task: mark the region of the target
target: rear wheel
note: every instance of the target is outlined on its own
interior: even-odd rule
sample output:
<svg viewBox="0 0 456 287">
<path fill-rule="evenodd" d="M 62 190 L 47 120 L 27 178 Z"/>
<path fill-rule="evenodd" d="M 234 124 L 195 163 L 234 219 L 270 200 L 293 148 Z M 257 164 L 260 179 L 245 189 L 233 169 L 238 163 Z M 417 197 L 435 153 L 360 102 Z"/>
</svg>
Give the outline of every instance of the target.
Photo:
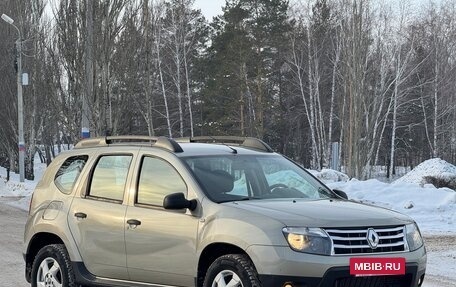
<svg viewBox="0 0 456 287">
<path fill-rule="evenodd" d="M 77 287 L 75 280 L 74 274 L 67 250 L 63 244 L 55 244 L 51 245 L 48 245 L 42 248 L 37 254 L 33 263 L 31 276 L 32 282 L 31 281 L 32 287 Z"/>
<path fill-rule="evenodd" d="M 203 286 L 208 287 L 257 287 L 261 286 L 259 281 L 257 272 L 248 256 L 240 254 L 228 254 L 230 255 L 225 255 L 218 258 L 211 264 L 206 274 Z"/>
</svg>

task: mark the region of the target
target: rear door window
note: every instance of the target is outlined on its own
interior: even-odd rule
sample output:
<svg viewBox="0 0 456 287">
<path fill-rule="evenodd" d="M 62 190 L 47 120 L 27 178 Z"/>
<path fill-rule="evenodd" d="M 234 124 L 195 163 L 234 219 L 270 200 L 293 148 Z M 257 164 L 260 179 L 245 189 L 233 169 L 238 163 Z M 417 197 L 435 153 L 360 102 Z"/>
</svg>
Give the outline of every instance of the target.
<svg viewBox="0 0 456 287">
<path fill-rule="evenodd" d="M 97 198 L 111 200 L 119 202 L 123 201 L 124 192 L 128 174 L 132 158 L 132 155 L 106 155 L 99 158 L 92 175 L 90 187 L 87 195 L 92 198 Z"/>
</svg>

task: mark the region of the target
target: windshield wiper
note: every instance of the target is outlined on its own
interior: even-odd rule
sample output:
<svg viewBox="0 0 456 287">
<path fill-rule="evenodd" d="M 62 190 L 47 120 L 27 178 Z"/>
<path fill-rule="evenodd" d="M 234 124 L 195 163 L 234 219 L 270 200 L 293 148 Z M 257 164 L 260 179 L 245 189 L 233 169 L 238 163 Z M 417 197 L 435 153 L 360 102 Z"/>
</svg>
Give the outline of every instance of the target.
<svg viewBox="0 0 456 287">
<path fill-rule="evenodd" d="M 231 202 L 239 201 L 256 200 L 262 199 L 264 198 L 254 197 L 242 197 L 237 199 L 233 199 L 218 201 L 218 203 L 222 203 Z"/>
</svg>

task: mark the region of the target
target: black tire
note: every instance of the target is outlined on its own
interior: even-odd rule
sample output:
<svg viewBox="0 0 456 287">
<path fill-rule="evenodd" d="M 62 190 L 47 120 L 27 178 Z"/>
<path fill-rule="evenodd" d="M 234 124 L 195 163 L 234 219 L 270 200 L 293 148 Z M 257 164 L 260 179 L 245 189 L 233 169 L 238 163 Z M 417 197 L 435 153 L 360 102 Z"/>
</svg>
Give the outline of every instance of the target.
<svg viewBox="0 0 456 287">
<path fill-rule="evenodd" d="M 50 283 L 53 281 L 59 283 L 63 287 L 79 287 L 75 282 L 75 278 L 73 270 L 67 250 L 63 244 L 53 244 L 43 247 L 37 254 L 32 265 L 31 282 L 31 287 L 37 287 L 37 281 L 44 282 L 50 284 L 44 286 L 54 286 Z M 47 268 L 49 271 L 45 272 Z"/>
<path fill-rule="evenodd" d="M 257 272 L 252 262 L 247 255 L 239 254 L 228 254 L 230 255 L 225 255 L 218 258 L 212 263 L 208 269 L 204 280 L 203 287 L 218 287 L 216 278 L 223 277 L 226 284 L 228 284 L 231 280 L 235 280 L 240 279 L 238 286 L 247 287 L 261 287 Z"/>
</svg>

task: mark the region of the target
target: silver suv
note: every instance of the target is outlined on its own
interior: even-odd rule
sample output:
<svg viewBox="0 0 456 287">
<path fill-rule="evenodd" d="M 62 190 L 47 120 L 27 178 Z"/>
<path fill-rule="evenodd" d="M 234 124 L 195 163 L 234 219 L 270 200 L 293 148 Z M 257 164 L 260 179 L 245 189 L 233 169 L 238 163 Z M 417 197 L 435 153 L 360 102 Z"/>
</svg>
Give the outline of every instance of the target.
<svg viewBox="0 0 456 287">
<path fill-rule="evenodd" d="M 173 139 L 158 137 L 121 136 L 82 140 L 72 150 L 56 157 L 37 186 L 32 199 L 24 237 L 24 256 L 26 264 L 26 279 L 33 287 L 118 286 L 190 286 L 221 287 L 225 286 L 324 287 L 413 287 L 422 285 L 426 264 L 426 251 L 418 228 L 411 218 L 393 211 L 350 201 L 342 191 L 331 190 L 297 164 L 272 150 L 267 144 L 255 138 L 205 137 Z"/>
</svg>

